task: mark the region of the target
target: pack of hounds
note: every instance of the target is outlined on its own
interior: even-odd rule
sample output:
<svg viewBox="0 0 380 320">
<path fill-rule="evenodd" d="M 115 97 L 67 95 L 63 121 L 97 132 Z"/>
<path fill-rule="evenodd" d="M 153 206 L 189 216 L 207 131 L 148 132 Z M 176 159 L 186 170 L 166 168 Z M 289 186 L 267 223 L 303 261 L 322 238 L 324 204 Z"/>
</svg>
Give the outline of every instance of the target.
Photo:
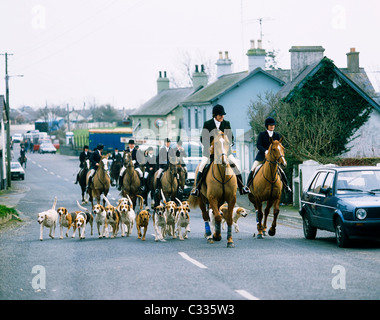
<svg viewBox="0 0 380 320">
<path fill-rule="evenodd" d="M 56 210 L 57 197 L 55 197 L 52 208 L 42 212 L 38 213 L 37 221 L 40 225 L 40 240 L 43 241 L 43 227 L 50 228 L 49 235 L 54 240 L 56 227 L 59 221 L 60 229 L 60 239 L 63 239 L 64 228 L 66 228 L 65 236 L 69 238 L 69 232 L 72 228 L 72 238 L 75 238 L 78 229 L 79 239 L 85 239 L 86 235 L 86 225 L 90 225 L 91 229 L 91 237 L 93 234 L 93 224 L 96 223 L 99 238 L 117 237 L 120 228 L 122 237 L 129 237 L 132 233 L 134 224 L 136 226 L 138 239 L 145 240 L 149 222 L 152 217 L 154 231 L 155 241 L 164 241 L 167 236 L 177 237 L 181 240 L 187 239 L 190 231 L 190 207 L 188 201 L 166 201 L 164 196 L 160 203 L 155 207 L 153 211 L 147 207 L 144 208 L 143 199 L 140 195 L 140 206 L 135 208 L 129 196 L 119 199 L 114 207 L 105 196 L 104 198 L 107 205 L 103 206 L 99 204 L 93 205 L 92 212 L 81 206 L 77 200 L 77 205 L 80 210 L 70 212 L 64 207 L 60 207 Z M 235 228 L 235 232 L 239 232 L 237 221 L 240 217 L 247 217 L 247 211 L 241 207 L 236 207 L 233 211 L 233 224 Z M 215 220 L 211 208 L 209 212 L 212 231 L 215 227 Z M 227 209 L 227 205 L 225 204 L 220 207 L 220 212 L 223 218 L 223 212 Z M 224 219 L 222 220 L 224 230 Z"/>
</svg>

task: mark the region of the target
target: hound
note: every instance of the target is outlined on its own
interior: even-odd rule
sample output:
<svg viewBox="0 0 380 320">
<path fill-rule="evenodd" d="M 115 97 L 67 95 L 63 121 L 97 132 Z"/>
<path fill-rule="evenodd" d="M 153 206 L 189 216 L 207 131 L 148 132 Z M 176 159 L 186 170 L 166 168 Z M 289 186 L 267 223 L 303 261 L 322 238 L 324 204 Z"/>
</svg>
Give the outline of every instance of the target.
<svg viewBox="0 0 380 320">
<path fill-rule="evenodd" d="M 37 220 L 40 225 L 40 239 L 42 242 L 43 238 L 43 228 L 44 226 L 50 229 L 49 235 L 53 240 L 55 235 L 55 230 L 58 218 L 58 214 L 55 208 L 56 208 L 57 196 L 56 198 L 55 196 L 53 205 L 51 209 L 38 213 Z"/>
</svg>

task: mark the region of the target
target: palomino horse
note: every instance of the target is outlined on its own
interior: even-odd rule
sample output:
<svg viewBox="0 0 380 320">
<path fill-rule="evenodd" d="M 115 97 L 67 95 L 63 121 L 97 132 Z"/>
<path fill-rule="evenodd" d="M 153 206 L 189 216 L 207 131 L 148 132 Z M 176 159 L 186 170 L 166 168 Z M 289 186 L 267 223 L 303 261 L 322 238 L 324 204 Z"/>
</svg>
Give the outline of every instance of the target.
<svg viewBox="0 0 380 320">
<path fill-rule="evenodd" d="M 140 183 L 140 178 L 138 172 L 135 170 L 134 165 L 132 159 L 132 153 L 130 152 L 124 152 L 124 156 L 123 157 L 124 161 L 124 165 L 126 168 L 125 172 L 124 170 L 123 185 L 121 195 L 126 198 L 128 194 L 132 200 L 134 208 L 136 204 L 136 197 L 139 191 Z"/>
<path fill-rule="evenodd" d="M 205 184 L 201 184 L 200 197 L 189 196 L 190 207 L 194 207 L 199 206 L 202 212 L 202 215 L 205 222 L 205 230 L 207 239 L 209 243 L 213 243 L 213 240 L 217 241 L 221 241 L 221 222 L 222 218 L 218 208 L 227 201 L 228 205 L 228 211 L 225 217 L 228 226 L 227 237 L 227 247 L 234 247 L 232 236 L 232 214 L 234 206 L 236 202 L 237 180 L 235 175 L 228 162 L 227 156 L 229 149 L 229 141 L 227 136 L 222 131 L 218 131 L 215 136 L 210 149 L 210 155 L 214 154 L 214 160 L 211 164 L 205 178 Z M 215 219 L 215 231 L 212 237 L 209 222 L 210 218 L 206 207 L 207 201 L 213 212 Z"/>
<path fill-rule="evenodd" d="M 82 196 L 82 204 L 86 204 L 87 202 L 86 198 L 85 200 L 86 182 L 86 177 L 89 170 L 90 165 L 89 162 L 91 162 L 87 159 L 88 160 L 84 161 L 83 167 L 80 172 L 79 175 L 79 184 L 81 188 Z"/>
<path fill-rule="evenodd" d="M 272 225 L 268 232 L 269 236 L 274 236 L 276 232 L 276 226 L 279 213 L 279 208 L 282 190 L 283 185 L 278 172 L 278 164 L 286 168 L 286 163 L 284 151 L 284 147 L 282 145 L 283 137 L 279 141 L 270 139 L 271 144 L 266 154 L 264 163 L 257 173 L 252 183 L 249 187 L 251 192 L 248 196 L 250 201 L 254 204 L 255 208 L 258 212 L 257 217 L 258 222 L 257 224 L 258 234 L 257 238 L 262 240 L 267 228 L 267 218 L 271 208 L 274 204 L 273 214 L 274 216 Z M 265 216 L 263 225 L 262 222 L 263 215 L 262 206 L 262 202 L 267 201 L 266 207 L 264 212 Z"/>
<path fill-rule="evenodd" d="M 93 207 L 93 198 L 96 198 L 98 204 L 100 204 L 100 197 L 102 193 L 105 196 L 107 196 L 110 186 L 110 178 L 107 171 L 108 169 L 108 161 L 109 153 L 105 156 L 101 156 L 101 160 L 99 162 L 99 166 L 94 175 L 92 181 L 91 186 L 89 186 L 88 195 L 89 193 L 89 199 Z M 103 206 L 105 206 L 105 199 L 103 199 Z M 88 181 L 88 175 L 87 178 Z"/>
</svg>

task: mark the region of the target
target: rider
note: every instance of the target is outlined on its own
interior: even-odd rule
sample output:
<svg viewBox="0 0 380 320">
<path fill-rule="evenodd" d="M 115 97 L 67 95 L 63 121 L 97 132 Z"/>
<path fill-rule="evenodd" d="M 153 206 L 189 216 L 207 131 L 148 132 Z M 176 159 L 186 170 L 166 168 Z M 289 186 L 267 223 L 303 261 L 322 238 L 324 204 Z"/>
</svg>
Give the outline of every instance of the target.
<svg viewBox="0 0 380 320">
<path fill-rule="evenodd" d="M 26 161 L 26 150 L 24 146 L 25 145 L 22 145 L 20 151 L 20 159 L 19 159 L 21 163 L 27 162 Z"/>
<path fill-rule="evenodd" d="M 147 181 L 152 177 L 154 177 L 154 174 L 156 170 L 157 165 L 156 160 L 157 160 L 153 153 L 154 151 L 154 150 L 151 146 L 149 147 L 148 147 L 144 154 L 146 158 L 145 161 L 145 167 L 146 181 Z"/>
<path fill-rule="evenodd" d="M 144 191 L 145 189 L 145 181 L 142 170 L 141 171 L 140 165 L 138 160 L 142 159 L 144 157 L 138 153 L 142 151 L 139 151 L 137 146 L 135 146 L 135 141 L 131 138 L 128 142 L 128 148 L 124 151 L 127 152 L 131 152 L 132 156 L 132 161 L 134 165 L 135 171 L 139 174 L 140 180 L 140 191 Z M 122 191 L 124 173 L 126 169 L 124 165 L 120 171 L 118 191 Z"/>
<path fill-rule="evenodd" d="M 201 142 L 204 146 L 202 159 L 199 167 L 196 179 L 196 184 L 195 188 L 191 191 L 191 195 L 198 197 L 200 194 L 200 188 L 204 178 L 203 175 L 203 171 L 206 165 L 209 161 L 210 155 L 209 148 L 213 139 L 213 130 L 217 129 L 227 134 L 231 134 L 232 140 L 231 138 L 232 145 L 234 142 L 234 138 L 231 131 L 231 126 L 229 121 L 224 120 L 224 116 L 226 113 L 222 105 L 217 104 L 213 108 L 213 119 L 204 122 L 201 137 Z M 229 163 L 235 174 L 237 179 L 237 182 L 240 194 L 249 194 L 249 189 L 244 186 L 238 164 L 231 152 L 228 156 Z"/>
<path fill-rule="evenodd" d="M 114 151 L 111 155 L 109 159 L 112 160 L 112 165 L 113 167 L 114 163 L 118 162 L 122 165 L 123 160 L 123 156 L 119 151 L 117 147 L 116 148 L 115 146 Z M 115 182 L 114 184 L 113 179 L 111 179 L 111 185 L 114 186 L 115 186 Z"/>
<path fill-rule="evenodd" d="M 188 156 L 185 150 L 182 145 L 183 145 L 183 142 L 180 140 L 178 140 L 175 147 L 171 149 L 170 148 L 169 156 L 170 158 L 175 157 L 176 157 L 179 159 L 179 163 L 183 169 L 185 173 L 185 179 L 187 179 L 187 170 L 186 165 L 183 159 L 183 158 L 187 158 Z M 180 185 L 178 188 L 179 193 L 183 192 L 183 191 Z M 179 180 L 179 176 L 177 176 L 178 182 Z"/>
<path fill-rule="evenodd" d="M 172 153 L 170 145 L 171 144 L 171 140 L 169 138 L 165 138 L 164 142 L 165 144 L 159 151 L 158 162 L 159 168 L 156 179 L 156 188 L 155 192 L 157 196 L 158 195 L 162 187 L 161 182 L 161 177 L 163 172 L 169 167 L 170 155 Z"/>
<path fill-rule="evenodd" d="M 259 133 L 257 140 L 257 146 L 258 152 L 255 159 L 248 177 L 247 179 L 247 183 L 246 187 L 248 187 L 252 182 L 255 175 L 256 168 L 260 165 L 264 163 L 266 154 L 269 148 L 270 144 L 270 138 L 279 141 L 281 137 L 279 133 L 274 131 L 276 123 L 274 118 L 268 117 L 265 121 L 265 126 L 267 130 Z M 291 192 L 291 188 L 288 185 L 288 181 L 286 176 L 284 172 L 280 166 L 278 166 L 281 179 L 284 185 L 286 191 Z"/>
<path fill-rule="evenodd" d="M 99 163 L 101 161 L 101 157 L 104 146 L 103 144 L 99 143 L 92 153 L 91 154 L 89 158 L 90 162 L 90 172 L 87 186 L 86 191 L 87 193 L 90 185 L 91 185 L 92 179 L 97 169 L 98 169 Z"/>
<path fill-rule="evenodd" d="M 90 159 L 91 152 L 90 154 L 89 149 L 89 148 L 86 144 L 83 148 L 83 150 L 80 154 L 79 156 L 80 166 L 79 164 L 80 169 L 78 173 L 77 174 L 75 184 L 78 184 L 80 175 L 83 169 L 84 167 L 85 169 L 85 161 Z"/>
</svg>

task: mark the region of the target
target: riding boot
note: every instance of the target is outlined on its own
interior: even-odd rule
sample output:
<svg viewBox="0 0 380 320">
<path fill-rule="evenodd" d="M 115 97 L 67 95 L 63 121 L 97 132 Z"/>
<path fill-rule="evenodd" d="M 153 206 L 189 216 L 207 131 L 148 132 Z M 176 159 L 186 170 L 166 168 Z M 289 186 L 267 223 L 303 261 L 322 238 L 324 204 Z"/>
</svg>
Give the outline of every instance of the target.
<svg viewBox="0 0 380 320">
<path fill-rule="evenodd" d="M 118 189 L 117 187 L 118 191 L 120 191 L 122 190 L 123 182 L 123 176 L 120 176 L 119 178 Z"/>
<path fill-rule="evenodd" d="M 76 184 L 78 184 L 79 180 L 79 172 L 76 177 L 75 185 Z"/>
<path fill-rule="evenodd" d="M 200 193 L 201 184 L 203 179 L 203 173 L 198 171 L 196 179 L 196 184 L 195 188 L 191 191 L 191 195 L 197 197 L 199 197 Z"/>
<path fill-rule="evenodd" d="M 86 189 L 86 192 L 88 192 L 91 184 L 92 182 L 93 177 L 91 176 L 90 175 Z"/>
<path fill-rule="evenodd" d="M 140 186 L 139 188 L 141 192 L 144 192 L 145 190 L 145 180 L 143 176 L 141 179 L 140 177 Z"/>
<path fill-rule="evenodd" d="M 249 194 L 250 192 L 249 188 L 243 184 L 243 182 L 241 174 L 237 174 L 236 177 L 240 195 L 242 195 Z"/>
<path fill-rule="evenodd" d="M 161 183 L 161 179 L 162 178 L 158 177 L 156 179 L 156 184 L 155 195 L 159 195 L 160 194 L 160 190 L 162 187 Z"/>
<path fill-rule="evenodd" d="M 248 187 L 246 186 L 244 186 L 240 171 L 239 171 L 237 167 L 234 163 L 230 163 L 230 165 L 232 169 L 236 176 L 237 180 L 238 187 L 240 195 L 244 195 L 250 193 L 250 191 Z"/>
<path fill-rule="evenodd" d="M 288 184 L 288 181 L 285 173 L 280 167 L 278 171 L 280 174 L 281 180 L 284 186 L 284 190 L 289 193 L 293 192 L 292 191 Z"/>
<path fill-rule="evenodd" d="M 249 187 L 251 184 L 253 180 L 254 172 L 255 171 L 250 171 L 250 172 L 247 179 L 246 187 L 249 189 Z"/>
</svg>

